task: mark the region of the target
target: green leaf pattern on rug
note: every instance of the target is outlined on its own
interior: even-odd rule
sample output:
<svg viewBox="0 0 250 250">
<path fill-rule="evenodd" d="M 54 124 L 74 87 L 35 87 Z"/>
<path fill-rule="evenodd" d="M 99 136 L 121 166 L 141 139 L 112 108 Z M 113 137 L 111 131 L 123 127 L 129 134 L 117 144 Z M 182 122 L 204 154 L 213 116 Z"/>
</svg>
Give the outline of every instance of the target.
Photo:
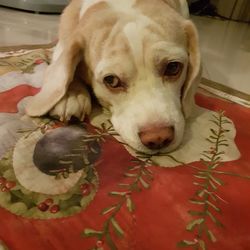
<svg viewBox="0 0 250 250">
<path fill-rule="evenodd" d="M 50 64 L 51 52 L 49 49 L 37 49 L 36 52 L 32 51 L 28 53 L 20 55 L 16 57 L 10 57 L 2 58 L 0 62 L 0 67 L 6 67 L 11 69 L 11 71 L 20 71 L 23 73 L 33 73 L 34 71 L 35 66 L 36 66 L 43 63 Z"/>
<path fill-rule="evenodd" d="M 205 151 L 201 154 L 202 158 L 200 159 L 204 166 L 204 169 L 196 169 L 199 171 L 193 175 L 197 179 L 193 184 L 199 188 L 195 193 L 194 197 L 189 200 L 189 202 L 197 206 L 197 210 L 188 211 L 191 216 L 196 217 L 186 225 L 186 230 L 195 234 L 194 240 L 182 240 L 177 245 L 178 247 L 187 248 L 192 248 L 195 250 L 202 250 L 207 249 L 207 242 L 204 236 L 205 233 L 207 239 L 213 243 L 217 241 L 216 237 L 211 229 L 209 229 L 208 220 L 212 220 L 217 226 L 222 227 L 223 225 L 217 217 L 217 213 L 221 213 L 221 209 L 217 206 L 217 201 L 221 200 L 225 202 L 218 194 L 218 188 L 225 183 L 215 175 L 216 169 L 222 165 L 221 156 L 225 153 L 222 148 L 228 147 L 227 141 L 225 138 L 225 134 L 230 131 L 223 129 L 223 124 L 230 123 L 225 117 L 223 112 L 218 112 L 217 115 L 213 115 L 211 122 L 217 126 L 217 129 L 210 129 L 210 135 L 206 139 L 211 145 L 210 149 Z"/>
<path fill-rule="evenodd" d="M 143 161 L 139 160 L 133 160 L 134 166 L 128 168 L 128 171 L 123 175 L 128 179 L 128 183 L 122 183 L 118 184 L 119 189 L 120 188 L 124 190 L 120 191 L 113 191 L 108 194 L 115 197 L 118 199 L 118 202 L 108 207 L 103 209 L 101 213 L 103 215 L 108 215 L 108 216 L 104 223 L 101 231 L 97 231 L 93 229 L 85 229 L 82 234 L 83 237 L 95 237 L 97 241 L 96 247 L 91 248 L 96 250 L 103 249 L 103 248 L 98 247 L 98 242 L 104 242 L 108 245 L 111 250 L 115 250 L 118 249 L 111 233 L 113 230 L 118 238 L 123 238 L 125 234 L 119 222 L 116 217 L 124 206 L 132 216 L 132 220 L 135 221 L 135 216 L 133 213 L 135 210 L 135 206 L 134 202 L 132 198 L 134 192 L 139 192 L 145 189 L 150 188 L 150 183 L 153 179 L 153 174 L 149 167 L 151 165 L 150 156 L 148 156 L 148 159 Z"/>
<path fill-rule="evenodd" d="M 209 219 L 213 221 L 216 226 L 223 227 L 223 225 L 217 217 L 217 213 L 221 213 L 221 209 L 216 205 L 218 200 L 225 202 L 217 193 L 218 188 L 225 184 L 217 175 L 225 175 L 243 178 L 250 180 L 250 176 L 245 176 L 235 173 L 221 171 L 215 170 L 222 165 L 221 156 L 225 154 L 222 148 L 229 147 L 228 142 L 225 138 L 225 134 L 230 131 L 223 128 L 223 125 L 231 123 L 225 116 L 223 111 L 220 111 L 214 115 L 211 122 L 215 124 L 217 129 L 210 129 L 210 135 L 206 139 L 211 145 L 209 149 L 201 153 L 202 157 L 199 161 L 205 166 L 202 168 L 195 167 L 190 164 L 186 164 L 176 159 L 171 154 L 165 153 L 159 153 L 155 156 L 166 156 L 183 166 L 190 167 L 196 171 L 194 177 L 198 180 L 193 182 L 194 185 L 198 187 L 198 189 L 195 193 L 194 197 L 188 201 L 193 204 L 197 205 L 197 210 L 191 210 L 187 212 L 195 218 L 187 223 L 186 230 L 189 232 L 194 233 L 195 237 L 191 240 L 183 240 L 177 243 L 177 247 L 184 248 L 191 248 L 195 250 L 207 250 L 207 244 L 204 235 L 206 235 L 208 240 L 213 243 L 217 241 L 216 237 L 213 232 L 208 226 L 207 221 Z M 110 249 L 114 250 L 118 249 L 114 241 L 111 236 L 111 230 L 114 225 L 111 221 L 114 219 L 125 204 L 129 212 L 133 214 L 136 207 L 131 195 L 134 192 L 138 192 L 150 188 L 150 184 L 153 180 L 153 174 L 149 167 L 153 165 L 155 166 L 159 165 L 153 160 L 153 155 L 148 155 L 140 152 L 136 152 L 136 159 L 130 161 L 136 164 L 128 169 L 130 170 L 124 173 L 124 176 L 135 181 L 128 183 L 121 183 L 117 185 L 127 191 L 113 191 L 108 194 L 120 198 L 119 202 L 104 209 L 101 213 L 103 215 L 111 214 L 110 215 L 104 224 L 102 231 L 98 231 L 98 234 L 89 235 L 87 231 L 82 232 L 84 237 L 95 237 L 97 240 L 97 245 L 91 249 L 93 250 L 103 250 L 103 248 L 98 246 L 98 242 L 101 242 L 101 246 L 106 242 Z M 116 220 L 119 229 L 121 229 L 119 235 L 125 237 L 122 229 Z M 128 144 L 122 143 L 128 147 Z M 103 124 L 101 128 L 105 128 Z M 113 228 L 113 230 L 117 230 L 117 228 Z"/>
</svg>

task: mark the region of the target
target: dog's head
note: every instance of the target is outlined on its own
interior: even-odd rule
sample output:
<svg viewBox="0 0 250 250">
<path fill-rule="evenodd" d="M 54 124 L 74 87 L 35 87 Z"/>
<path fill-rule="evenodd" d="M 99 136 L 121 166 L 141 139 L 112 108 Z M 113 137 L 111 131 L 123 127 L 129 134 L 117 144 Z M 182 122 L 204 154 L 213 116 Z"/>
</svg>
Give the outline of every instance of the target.
<svg viewBox="0 0 250 250">
<path fill-rule="evenodd" d="M 44 109 L 48 110 L 64 95 L 77 68 L 84 76 L 84 80 L 91 85 L 96 96 L 102 105 L 110 110 L 112 115 L 111 120 L 116 130 L 127 144 L 140 151 L 151 153 L 161 150 L 166 152 L 174 149 L 181 143 L 185 125 L 185 119 L 191 114 L 194 101 L 194 94 L 200 77 L 200 58 L 197 32 L 192 22 L 184 18 L 172 7 L 162 1 L 157 1 L 157 5 L 151 3 L 154 1 L 138 0 L 132 6 L 128 0 L 124 5 L 115 0 L 113 5 L 106 2 L 100 2 L 88 8 L 83 14 L 77 27 L 72 33 L 60 57 L 52 66 L 46 76 L 60 82 L 55 87 L 51 86 L 45 97 L 48 104 Z"/>
</svg>

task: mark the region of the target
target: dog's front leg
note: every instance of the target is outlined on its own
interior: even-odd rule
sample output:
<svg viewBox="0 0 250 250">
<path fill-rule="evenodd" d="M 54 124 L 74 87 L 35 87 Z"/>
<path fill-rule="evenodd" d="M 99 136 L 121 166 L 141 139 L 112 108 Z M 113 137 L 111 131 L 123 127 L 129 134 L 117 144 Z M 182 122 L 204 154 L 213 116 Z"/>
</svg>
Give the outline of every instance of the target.
<svg viewBox="0 0 250 250">
<path fill-rule="evenodd" d="M 71 83 L 67 92 L 63 98 L 48 112 L 52 116 L 60 119 L 60 121 L 68 121 L 72 118 L 70 117 L 75 117 L 82 121 L 83 121 L 86 115 L 90 114 L 91 110 L 91 98 L 89 93 L 86 87 L 80 80 L 76 79 L 74 79 L 72 83 Z"/>
</svg>

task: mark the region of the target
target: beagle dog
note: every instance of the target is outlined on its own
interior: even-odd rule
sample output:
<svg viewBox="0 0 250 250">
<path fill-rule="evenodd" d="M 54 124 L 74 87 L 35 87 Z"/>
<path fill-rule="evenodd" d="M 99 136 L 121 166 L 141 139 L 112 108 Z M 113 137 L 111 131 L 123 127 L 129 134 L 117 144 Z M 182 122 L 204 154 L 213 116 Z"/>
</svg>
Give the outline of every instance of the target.
<svg viewBox="0 0 250 250">
<path fill-rule="evenodd" d="M 194 25 L 189 19 L 188 6 L 186 0 L 72 0 L 62 15 L 59 32 L 59 41 L 55 49 L 51 63 L 46 71 L 41 91 L 34 97 L 26 107 L 26 111 L 29 116 L 41 116 L 47 113 L 53 116 L 57 116 L 62 120 L 68 120 L 73 116 L 83 120 L 91 111 L 91 98 L 88 90 L 90 86 L 101 105 L 111 111 L 111 121 L 115 129 L 126 143 L 137 150 L 146 153 L 168 152 L 174 150 L 181 142 L 183 137 L 186 119 L 191 115 L 194 102 L 194 95 L 200 79 L 200 56 L 197 31 Z"/>
</svg>

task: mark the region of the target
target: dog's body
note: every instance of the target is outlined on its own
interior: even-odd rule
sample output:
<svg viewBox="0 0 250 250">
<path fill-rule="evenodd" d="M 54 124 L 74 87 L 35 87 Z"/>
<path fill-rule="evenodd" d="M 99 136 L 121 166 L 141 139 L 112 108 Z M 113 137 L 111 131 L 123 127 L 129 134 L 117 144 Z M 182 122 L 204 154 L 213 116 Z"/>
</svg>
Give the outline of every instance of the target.
<svg viewBox="0 0 250 250">
<path fill-rule="evenodd" d="M 27 113 L 32 116 L 39 116 L 48 112 L 67 120 L 73 115 L 82 120 L 91 110 L 91 100 L 85 84 L 90 85 L 99 102 L 111 111 L 111 120 L 115 128 L 125 142 L 137 150 L 150 153 L 160 151 L 170 151 L 177 147 L 182 140 L 186 118 L 190 115 L 194 101 L 194 93 L 199 82 L 200 72 L 200 58 L 197 33 L 193 23 L 188 20 L 188 9 L 186 0 L 72 0 L 62 15 L 59 33 L 59 41 L 56 47 L 51 64 L 46 72 L 43 87 L 40 93 L 32 99 L 31 103 L 27 107 Z"/>
</svg>

